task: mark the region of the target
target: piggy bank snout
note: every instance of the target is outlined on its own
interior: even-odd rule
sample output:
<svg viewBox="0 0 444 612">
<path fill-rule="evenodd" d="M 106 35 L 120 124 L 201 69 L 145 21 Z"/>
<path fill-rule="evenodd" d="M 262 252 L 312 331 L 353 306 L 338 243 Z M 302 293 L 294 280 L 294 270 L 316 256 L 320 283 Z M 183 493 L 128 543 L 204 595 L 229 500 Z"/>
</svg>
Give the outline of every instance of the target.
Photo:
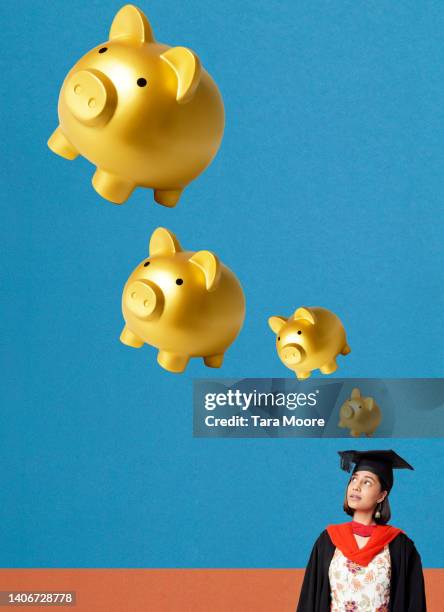
<svg viewBox="0 0 444 612">
<path fill-rule="evenodd" d="M 66 104 L 71 113 L 81 122 L 86 125 L 94 125 L 106 123 L 111 117 L 115 109 L 117 102 L 117 92 L 112 82 L 106 75 L 99 71 L 90 69 L 92 70 L 81 70 L 73 73 L 69 78 L 64 89 Z"/>
<path fill-rule="evenodd" d="M 304 355 L 304 351 L 302 347 L 296 344 L 287 344 L 281 349 L 280 353 L 282 358 L 284 362 L 290 365 L 295 365 L 301 362 Z"/>
<path fill-rule="evenodd" d="M 147 320 L 159 315 L 163 307 L 163 295 L 159 288 L 153 283 L 147 280 L 136 280 L 129 285 L 126 291 L 125 302 L 127 306 L 138 318 Z"/>
<path fill-rule="evenodd" d="M 344 405 L 342 409 L 342 416 L 345 418 L 349 419 L 353 417 L 355 413 L 355 412 L 352 406 L 348 405 Z"/>
</svg>

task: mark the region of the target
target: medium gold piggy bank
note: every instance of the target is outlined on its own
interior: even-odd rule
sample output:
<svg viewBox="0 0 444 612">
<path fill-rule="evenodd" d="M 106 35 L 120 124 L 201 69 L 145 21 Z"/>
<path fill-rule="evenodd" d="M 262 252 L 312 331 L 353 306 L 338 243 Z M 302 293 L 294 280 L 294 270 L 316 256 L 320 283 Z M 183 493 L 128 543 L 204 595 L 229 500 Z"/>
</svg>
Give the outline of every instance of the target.
<svg viewBox="0 0 444 612">
<path fill-rule="evenodd" d="M 59 125 L 48 141 L 51 150 L 70 160 L 82 155 L 97 167 L 92 182 L 95 189 L 104 198 L 118 204 L 123 203 L 137 186 L 152 188 L 156 202 L 170 207 L 175 206 L 184 188 L 208 166 L 219 148 L 224 128 L 224 111 L 222 99 L 216 84 L 204 69 L 195 53 L 184 47 L 172 47 L 156 42 L 146 16 L 136 6 L 126 5 L 114 17 L 108 41 L 97 46 L 81 58 L 68 73 L 61 88 L 58 107 Z"/>
<path fill-rule="evenodd" d="M 340 418 L 338 426 L 342 428 L 350 428 L 350 434 L 354 437 L 358 437 L 362 434 L 370 436 L 375 432 L 381 422 L 381 410 L 372 397 L 362 397 L 359 388 L 352 389 L 351 398 L 345 401 L 340 410 Z"/>
<path fill-rule="evenodd" d="M 245 315 L 245 299 L 240 283 L 232 271 L 220 262 L 216 255 L 206 250 L 196 252 L 184 251 L 174 235 L 165 228 L 157 228 L 151 236 L 149 247 L 149 258 L 141 262 L 130 276 L 124 288 L 122 300 L 123 315 L 126 323 L 120 338 L 124 344 L 137 348 L 146 343 L 159 349 L 158 362 L 162 367 L 172 372 L 181 372 L 185 370 L 190 357 L 202 357 L 207 366 L 216 368 L 222 365 L 224 354 L 237 336 L 242 326 Z"/>
<path fill-rule="evenodd" d="M 337 369 L 336 358 L 338 354 L 346 355 L 351 351 L 347 343 L 345 331 L 340 319 L 332 312 L 324 308 L 318 307 L 301 307 L 288 319 L 278 316 L 271 316 L 268 321 L 271 328 L 277 335 L 276 346 L 279 357 L 288 368 L 294 371 L 298 379 L 304 379 L 309 377 L 312 371 L 319 368 L 323 374 L 331 374 Z"/>
</svg>

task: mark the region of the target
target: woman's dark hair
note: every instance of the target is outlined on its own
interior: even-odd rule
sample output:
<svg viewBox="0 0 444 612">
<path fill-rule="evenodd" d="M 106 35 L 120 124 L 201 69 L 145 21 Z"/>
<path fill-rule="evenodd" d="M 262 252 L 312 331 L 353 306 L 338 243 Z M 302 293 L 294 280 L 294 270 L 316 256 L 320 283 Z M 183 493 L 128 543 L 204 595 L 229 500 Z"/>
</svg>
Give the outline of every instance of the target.
<svg viewBox="0 0 444 612">
<path fill-rule="evenodd" d="M 375 514 L 378 510 L 380 514 L 380 518 L 373 517 L 376 523 L 383 525 L 387 524 L 390 520 L 391 516 L 391 511 L 388 497 L 388 493 L 383 501 L 377 504 L 375 510 Z M 353 517 L 354 513 L 353 509 L 349 507 L 347 500 L 347 492 L 351 479 L 348 482 L 343 504 L 343 509 L 346 514 Z M 381 487 L 381 491 L 386 490 L 387 489 L 378 477 L 378 481 Z"/>
</svg>

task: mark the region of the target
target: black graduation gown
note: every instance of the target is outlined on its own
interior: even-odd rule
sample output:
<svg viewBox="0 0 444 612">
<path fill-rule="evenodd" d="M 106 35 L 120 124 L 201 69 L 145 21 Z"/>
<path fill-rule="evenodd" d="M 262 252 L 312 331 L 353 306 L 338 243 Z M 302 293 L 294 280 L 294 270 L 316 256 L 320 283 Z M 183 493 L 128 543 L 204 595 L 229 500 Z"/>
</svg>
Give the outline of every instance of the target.
<svg viewBox="0 0 444 612">
<path fill-rule="evenodd" d="M 391 564 L 390 612 L 426 612 L 426 606 L 424 582 L 420 557 L 412 541 L 405 534 L 400 533 L 389 544 Z M 315 543 L 306 569 L 298 605 L 297 612 L 330 612 L 330 586 L 328 573 L 330 564 L 336 548 L 325 529 Z"/>
</svg>

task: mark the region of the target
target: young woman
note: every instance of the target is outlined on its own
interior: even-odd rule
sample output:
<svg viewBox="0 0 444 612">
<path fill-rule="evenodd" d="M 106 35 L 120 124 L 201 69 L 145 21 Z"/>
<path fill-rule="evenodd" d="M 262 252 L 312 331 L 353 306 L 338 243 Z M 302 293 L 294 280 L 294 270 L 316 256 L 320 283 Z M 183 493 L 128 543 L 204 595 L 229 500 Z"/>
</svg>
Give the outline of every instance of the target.
<svg viewBox="0 0 444 612">
<path fill-rule="evenodd" d="M 354 469 L 347 488 L 343 508 L 353 519 L 343 524 L 327 526 L 315 543 L 306 569 L 298 606 L 297 612 L 426 612 L 426 606 L 423 575 L 420 557 L 413 543 L 400 529 L 387 525 L 391 515 L 388 497 L 393 484 L 393 469 L 414 469 L 392 450 L 360 452 L 355 450 L 340 452 L 342 469 L 350 472 L 353 463 Z"/>
</svg>

